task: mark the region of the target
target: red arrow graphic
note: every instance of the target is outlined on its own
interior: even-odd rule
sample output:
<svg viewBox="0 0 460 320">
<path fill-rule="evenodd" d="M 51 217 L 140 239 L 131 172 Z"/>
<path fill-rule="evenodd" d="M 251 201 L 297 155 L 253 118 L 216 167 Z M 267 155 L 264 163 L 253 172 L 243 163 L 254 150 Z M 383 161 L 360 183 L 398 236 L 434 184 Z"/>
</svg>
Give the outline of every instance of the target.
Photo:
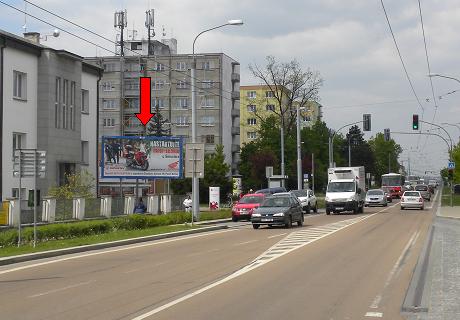
<svg viewBox="0 0 460 320">
<path fill-rule="evenodd" d="M 139 96 L 140 106 L 140 112 L 135 114 L 140 121 L 145 126 L 155 114 L 151 112 L 151 77 L 140 77 L 140 92 Z"/>
</svg>

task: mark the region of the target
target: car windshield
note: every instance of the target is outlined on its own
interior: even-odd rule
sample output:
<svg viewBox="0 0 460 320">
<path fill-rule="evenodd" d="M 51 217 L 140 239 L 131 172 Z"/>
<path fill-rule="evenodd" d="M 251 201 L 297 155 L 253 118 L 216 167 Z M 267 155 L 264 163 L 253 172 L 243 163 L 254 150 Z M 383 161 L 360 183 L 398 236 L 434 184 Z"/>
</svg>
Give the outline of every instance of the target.
<svg viewBox="0 0 460 320">
<path fill-rule="evenodd" d="M 369 190 L 367 193 L 367 195 L 383 195 L 383 191 L 381 190 Z"/>
<path fill-rule="evenodd" d="M 243 204 L 247 204 L 262 203 L 262 202 L 264 198 L 260 196 L 243 196 L 238 202 L 238 203 Z"/>
<path fill-rule="evenodd" d="M 428 187 L 427 189 L 427 186 L 423 185 L 419 185 L 415 187 L 415 190 L 418 191 L 427 191 Z"/>
<path fill-rule="evenodd" d="M 298 197 L 305 197 L 307 196 L 307 192 L 304 190 L 295 190 L 291 192 Z"/>
<path fill-rule="evenodd" d="M 270 197 L 272 198 L 267 198 L 262 204 L 261 206 L 264 207 L 289 207 L 290 205 L 290 199 L 287 197 Z"/>
<path fill-rule="evenodd" d="M 406 192 L 405 191 L 404 196 L 413 196 L 417 197 L 421 196 L 419 194 L 419 192 Z"/>
<path fill-rule="evenodd" d="M 331 182 L 328 184 L 327 191 L 328 192 L 354 192 L 355 190 L 355 183 L 353 182 Z"/>
</svg>

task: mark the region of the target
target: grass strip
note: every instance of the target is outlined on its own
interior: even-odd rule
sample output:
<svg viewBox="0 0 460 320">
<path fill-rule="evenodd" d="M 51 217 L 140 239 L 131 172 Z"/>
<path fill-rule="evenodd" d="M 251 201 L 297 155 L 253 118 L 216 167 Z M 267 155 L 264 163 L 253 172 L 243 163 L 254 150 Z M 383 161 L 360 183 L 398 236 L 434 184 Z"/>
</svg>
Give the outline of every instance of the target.
<svg viewBox="0 0 460 320">
<path fill-rule="evenodd" d="M 441 206 L 450 206 L 451 201 L 451 191 L 450 187 L 444 187 L 443 189 L 441 201 Z M 453 196 L 452 200 L 453 206 L 460 206 L 460 195 L 458 194 L 453 194 L 452 196 Z"/>
</svg>

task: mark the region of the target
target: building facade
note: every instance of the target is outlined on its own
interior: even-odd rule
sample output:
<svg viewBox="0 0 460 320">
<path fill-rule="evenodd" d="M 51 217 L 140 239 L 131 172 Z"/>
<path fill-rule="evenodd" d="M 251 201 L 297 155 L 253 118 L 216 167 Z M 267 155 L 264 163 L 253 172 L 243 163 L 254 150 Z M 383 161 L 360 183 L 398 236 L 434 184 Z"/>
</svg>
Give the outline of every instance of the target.
<svg viewBox="0 0 460 320">
<path fill-rule="evenodd" d="M 35 149 L 47 151 L 46 178 L 37 179 L 37 189 L 41 196 L 45 196 L 50 187 L 62 185 L 67 181 L 64 175 L 86 169 L 95 177 L 97 176 L 96 150 L 97 146 L 97 93 L 98 83 L 103 69 L 83 61 L 83 58 L 67 51 L 48 48 L 39 43 L 40 35 L 36 33 L 25 34 L 25 39 L 0 30 L 0 58 L 1 100 L 0 104 L 1 160 L 1 189 L 2 199 L 18 196 L 21 191 L 21 198 L 26 200 L 33 187 L 32 178 L 23 178 L 22 190 L 18 191 L 18 178 L 13 177 L 13 168 L 12 157 L 16 149 Z"/>
<path fill-rule="evenodd" d="M 125 41 L 124 57 L 114 56 L 86 58 L 86 61 L 97 64 L 105 70 L 100 86 L 100 102 L 99 137 L 115 135 L 149 135 L 148 127 L 141 124 L 136 115 L 139 111 L 139 77 L 151 77 L 152 89 L 152 112 L 158 111 L 166 122 L 167 128 L 171 135 L 183 137 L 185 143 L 191 142 L 191 79 L 190 70 L 192 59 L 191 54 L 177 54 L 175 39 L 169 39 L 162 42 L 155 41 L 153 46 L 154 50 L 150 56 L 146 54 L 147 41 Z M 217 144 L 223 144 L 227 163 L 231 165 L 232 173 L 236 172 L 239 159 L 239 97 L 239 83 L 240 77 L 239 63 L 223 53 L 196 54 L 197 64 L 195 78 L 196 82 L 197 141 L 205 144 L 205 153 L 213 153 Z M 171 48 L 166 44 L 175 45 Z M 125 48 L 138 48 L 132 50 Z"/>
<path fill-rule="evenodd" d="M 261 121 L 275 112 L 280 112 L 280 107 L 278 102 L 269 86 L 265 85 L 250 85 L 240 87 L 240 145 L 242 146 L 246 143 L 256 140 L 258 137 Z M 301 128 L 308 126 L 312 126 L 316 121 L 321 119 L 322 114 L 321 105 L 316 102 L 312 101 L 307 103 L 306 108 L 301 111 Z M 285 98 L 282 105 L 283 110 L 287 107 L 288 101 L 288 89 L 284 88 L 278 89 L 286 91 L 284 95 Z M 286 117 L 291 113 L 285 113 Z M 295 107 L 295 102 L 293 104 Z"/>
</svg>

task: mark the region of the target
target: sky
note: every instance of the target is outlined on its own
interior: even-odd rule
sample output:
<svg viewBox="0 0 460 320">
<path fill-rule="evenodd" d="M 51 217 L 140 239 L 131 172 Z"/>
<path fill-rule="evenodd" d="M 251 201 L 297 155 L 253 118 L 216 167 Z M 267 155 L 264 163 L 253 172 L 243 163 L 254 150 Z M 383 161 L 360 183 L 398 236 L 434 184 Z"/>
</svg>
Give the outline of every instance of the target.
<svg viewBox="0 0 460 320">
<path fill-rule="evenodd" d="M 36 0 L 31 2 L 111 39 L 115 38 L 116 31 L 113 26 L 113 12 L 126 9 L 128 13 L 128 30 L 137 30 L 139 37 L 146 37 L 144 22 L 145 11 L 152 7 L 155 11 L 155 38 L 160 41 L 164 29 L 167 38 L 173 37 L 178 40 L 178 53 L 190 53 L 194 37 L 203 30 L 225 23 L 230 19 L 243 19 L 244 26 L 230 26 L 206 33 L 197 40 L 196 52 L 223 52 L 241 63 L 241 85 L 258 84 L 258 80 L 251 76 L 248 66 L 252 64 L 265 65 L 266 56 L 271 55 L 282 63 L 297 59 L 305 69 L 309 68 L 320 73 L 325 82 L 320 90 L 320 102 L 323 106 L 324 120 L 329 127 L 336 130 L 346 124 L 362 120 L 362 113 L 372 114 L 372 131 L 365 134 L 367 139 L 388 127 L 391 131 L 393 139 L 403 147 L 403 153 L 400 159 L 406 167 L 410 158 L 412 173 L 422 174 L 426 171 L 437 172 L 448 164 L 447 144 L 439 137 L 398 134 L 394 132 L 412 132 L 412 114 L 419 114 L 422 120 L 445 127 L 456 145 L 460 137 L 460 82 L 440 77 L 432 78 L 435 100 L 431 88 L 419 9 L 419 0 L 383 0 L 385 8 L 403 60 L 414 89 L 412 90 L 401 63 L 380 0 L 308 0 L 302 1 L 244 0 L 192 0 L 124 1 L 118 0 L 78 1 L 58 0 Z M 460 27 L 460 0 L 420 0 L 426 39 L 426 46 L 431 73 L 460 78 L 460 72 L 458 31 Z M 65 33 L 69 31 L 111 50 L 115 49 L 113 44 L 98 38 L 21 1 L 13 0 L 0 0 L 36 16 L 62 29 L 59 38 L 48 37 L 45 45 L 59 49 L 66 49 L 82 56 L 111 55 L 105 51 Z M 0 29 L 16 34 L 22 34 L 25 21 L 24 15 L 0 3 Z M 52 34 L 54 27 L 29 17 L 26 21 L 27 31 L 37 31 L 43 34 Z M 422 131 L 447 136 L 443 131 L 422 122 Z"/>
</svg>

